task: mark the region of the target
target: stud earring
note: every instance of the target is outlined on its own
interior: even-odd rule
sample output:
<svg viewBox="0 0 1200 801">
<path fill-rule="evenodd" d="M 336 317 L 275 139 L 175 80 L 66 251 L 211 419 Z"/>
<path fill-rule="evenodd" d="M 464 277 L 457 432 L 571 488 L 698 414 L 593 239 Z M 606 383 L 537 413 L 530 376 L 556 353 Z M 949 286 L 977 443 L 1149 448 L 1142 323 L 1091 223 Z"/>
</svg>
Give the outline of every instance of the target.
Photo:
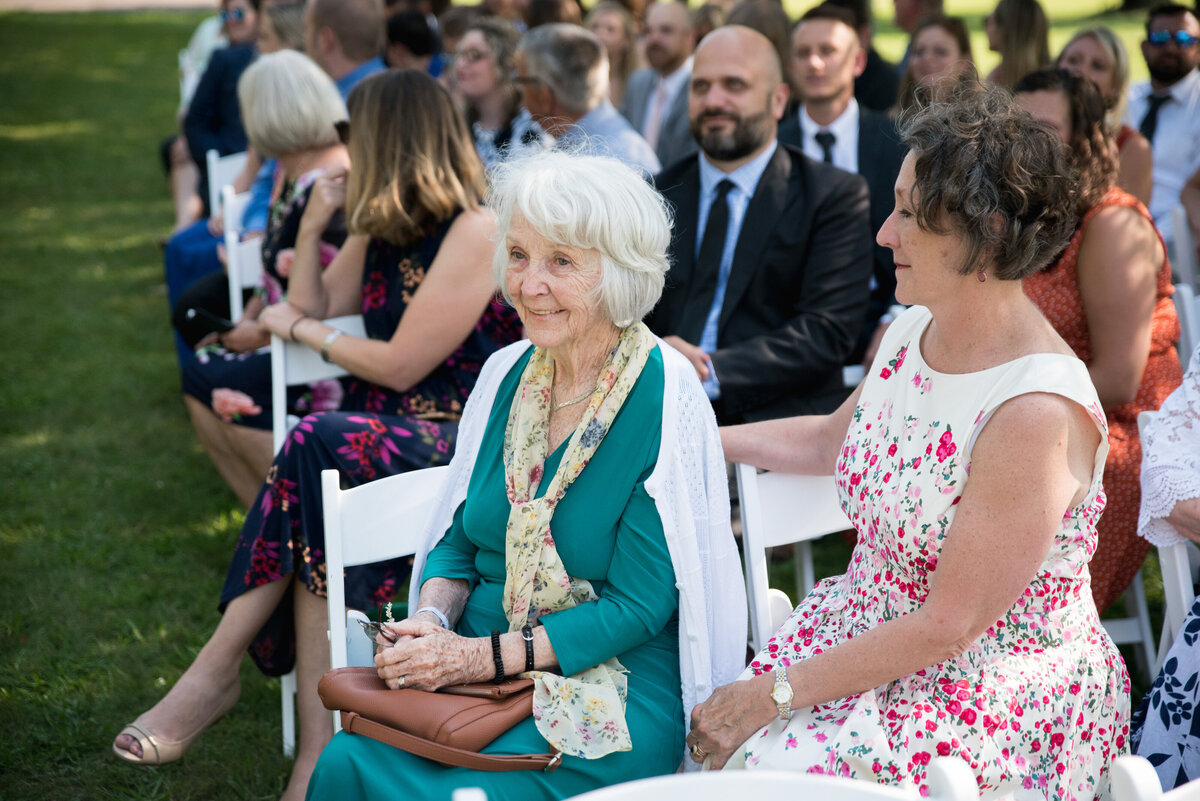
<svg viewBox="0 0 1200 801">
<path fill-rule="evenodd" d="M 977 280 L 981 283 L 986 282 L 987 278 L 986 274 L 983 270 L 977 271 Z"/>
</svg>

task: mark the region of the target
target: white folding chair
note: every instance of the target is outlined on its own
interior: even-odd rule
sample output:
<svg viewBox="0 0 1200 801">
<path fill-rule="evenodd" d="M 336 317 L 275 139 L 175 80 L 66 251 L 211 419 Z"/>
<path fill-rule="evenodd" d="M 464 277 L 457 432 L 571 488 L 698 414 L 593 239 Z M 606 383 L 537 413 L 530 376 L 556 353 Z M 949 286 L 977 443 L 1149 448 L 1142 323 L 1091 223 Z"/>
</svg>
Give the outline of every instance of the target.
<svg viewBox="0 0 1200 801">
<path fill-rule="evenodd" d="M 1193 289 L 1197 288 L 1196 280 L 1199 270 L 1197 263 L 1196 241 L 1183 205 L 1177 205 L 1170 213 L 1174 242 L 1174 252 L 1172 256 L 1172 270 L 1180 278 L 1180 282 L 1186 284 Z"/>
<path fill-rule="evenodd" d="M 368 639 L 360 627 L 347 628 L 348 620 L 361 619 L 361 614 L 348 613 L 345 604 L 344 568 L 410 555 L 417 550 L 427 522 L 448 475 L 449 466 L 442 466 L 412 471 L 378 479 L 347 490 L 341 490 L 339 471 L 332 469 L 324 470 L 321 475 L 325 537 L 325 547 L 331 668 L 350 665 L 347 642 L 352 634 L 355 642 Z M 370 665 L 373 651 L 368 641 L 365 660 L 360 655 L 356 663 Z M 340 716 L 334 712 L 335 731 L 340 729 Z"/>
<path fill-rule="evenodd" d="M 815 583 L 811 541 L 831 533 L 852 529 L 852 525 L 840 507 L 833 477 L 759 472 L 753 465 L 735 464 L 742 526 L 743 554 L 751 622 L 752 647 L 757 652 L 794 608 L 786 593 L 769 587 L 767 568 L 767 549 L 794 543 L 797 590 L 805 596 Z"/>
<path fill-rule="evenodd" d="M 276 453 L 281 449 L 289 431 L 298 421 L 287 414 L 287 387 L 345 375 L 346 371 L 335 364 L 324 362 L 316 352 L 304 345 L 290 342 L 273 335 L 271 345 L 273 446 Z M 296 676 L 294 670 L 281 677 L 281 696 L 283 749 L 285 756 L 294 755 L 295 739 L 295 712 Z M 361 315 L 353 315 L 325 320 L 326 324 L 357 336 L 366 336 Z"/>
<path fill-rule="evenodd" d="M 262 238 L 254 238 L 242 242 L 242 219 L 249 200 L 249 193 L 235 193 L 232 185 L 227 184 L 221 188 L 224 237 L 229 292 L 230 318 L 236 323 L 244 314 L 243 290 L 258 285 L 262 271 Z"/>
<path fill-rule="evenodd" d="M 723 801 L 749 797 L 815 799 L 823 801 L 916 801 L 922 797 L 916 789 L 905 789 L 877 784 L 873 782 L 779 770 L 742 770 L 680 773 L 618 784 L 571 797 L 568 801 L 660 801 L 664 799 L 686 799 L 690 801 Z M 975 775 L 961 758 L 932 758 L 927 769 L 932 801 L 966 801 L 980 798 Z"/>
<path fill-rule="evenodd" d="M 1113 801 L 1200 801 L 1200 780 L 1193 781 L 1169 791 L 1164 792 L 1154 767 L 1143 757 L 1132 755 L 1126 755 L 1117 758 L 1112 764 L 1110 772 L 1111 794 Z"/>
<path fill-rule="evenodd" d="M 246 151 L 223 156 L 215 149 L 209 149 L 206 153 L 206 165 L 208 180 L 209 207 L 211 214 L 215 214 L 221 200 L 220 191 L 227 184 L 232 184 L 243 168 L 248 157 Z"/>
<path fill-rule="evenodd" d="M 1164 621 L 1159 643 L 1158 653 L 1153 672 L 1156 674 L 1161 667 L 1171 646 L 1174 642 L 1195 600 L 1195 587 L 1200 569 L 1200 550 L 1192 542 L 1178 542 L 1171 545 L 1161 546 L 1157 548 L 1164 589 Z M 1138 417 L 1139 436 L 1145 433 L 1146 428 L 1157 413 L 1145 410 Z"/>
<path fill-rule="evenodd" d="M 1182 365 L 1186 369 L 1188 361 L 1200 340 L 1200 305 L 1197 301 L 1196 293 L 1191 285 L 1186 283 L 1175 284 L 1175 292 L 1173 299 L 1180 324 L 1181 332 L 1178 348 L 1178 354 Z"/>
</svg>

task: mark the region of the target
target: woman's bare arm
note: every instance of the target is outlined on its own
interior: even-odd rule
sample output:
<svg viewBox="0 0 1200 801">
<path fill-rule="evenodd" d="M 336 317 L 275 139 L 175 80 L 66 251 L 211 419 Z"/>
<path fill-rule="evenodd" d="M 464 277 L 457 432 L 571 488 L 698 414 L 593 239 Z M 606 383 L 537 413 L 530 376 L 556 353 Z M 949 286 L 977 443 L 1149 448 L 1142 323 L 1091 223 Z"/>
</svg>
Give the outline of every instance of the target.
<svg viewBox="0 0 1200 801">
<path fill-rule="evenodd" d="M 861 386 L 836 410 L 828 415 L 816 415 L 777 419 L 742 425 L 721 427 L 720 432 L 725 457 L 728 462 L 746 463 L 760 468 L 808 475 L 829 475 L 834 472 L 837 458 L 861 392 Z"/>
</svg>

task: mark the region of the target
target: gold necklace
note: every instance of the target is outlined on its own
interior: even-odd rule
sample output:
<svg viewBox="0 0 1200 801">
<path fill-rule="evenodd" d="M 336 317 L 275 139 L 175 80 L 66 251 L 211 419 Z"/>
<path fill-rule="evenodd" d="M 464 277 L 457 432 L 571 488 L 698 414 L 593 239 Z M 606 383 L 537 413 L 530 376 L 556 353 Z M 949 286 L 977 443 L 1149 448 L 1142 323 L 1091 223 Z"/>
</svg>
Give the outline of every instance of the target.
<svg viewBox="0 0 1200 801">
<path fill-rule="evenodd" d="M 561 409 L 581 402 L 589 398 L 593 393 L 595 389 L 589 389 L 588 391 L 573 399 L 558 403 L 554 401 L 554 392 L 552 389 L 552 397 L 551 397 L 553 408 L 556 411 Z"/>
</svg>

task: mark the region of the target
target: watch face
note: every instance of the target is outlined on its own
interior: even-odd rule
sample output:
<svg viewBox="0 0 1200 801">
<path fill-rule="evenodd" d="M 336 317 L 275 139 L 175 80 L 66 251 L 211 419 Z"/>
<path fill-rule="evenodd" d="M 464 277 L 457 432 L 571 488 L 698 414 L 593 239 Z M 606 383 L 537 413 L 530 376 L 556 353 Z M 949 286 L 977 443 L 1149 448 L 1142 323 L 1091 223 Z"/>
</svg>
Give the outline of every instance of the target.
<svg viewBox="0 0 1200 801">
<path fill-rule="evenodd" d="M 790 685 L 785 684 L 774 687 L 774 688 L 771 694 L 774 701 L 781 704 L 790 701 L 792 694 Z"/>
</svg>

